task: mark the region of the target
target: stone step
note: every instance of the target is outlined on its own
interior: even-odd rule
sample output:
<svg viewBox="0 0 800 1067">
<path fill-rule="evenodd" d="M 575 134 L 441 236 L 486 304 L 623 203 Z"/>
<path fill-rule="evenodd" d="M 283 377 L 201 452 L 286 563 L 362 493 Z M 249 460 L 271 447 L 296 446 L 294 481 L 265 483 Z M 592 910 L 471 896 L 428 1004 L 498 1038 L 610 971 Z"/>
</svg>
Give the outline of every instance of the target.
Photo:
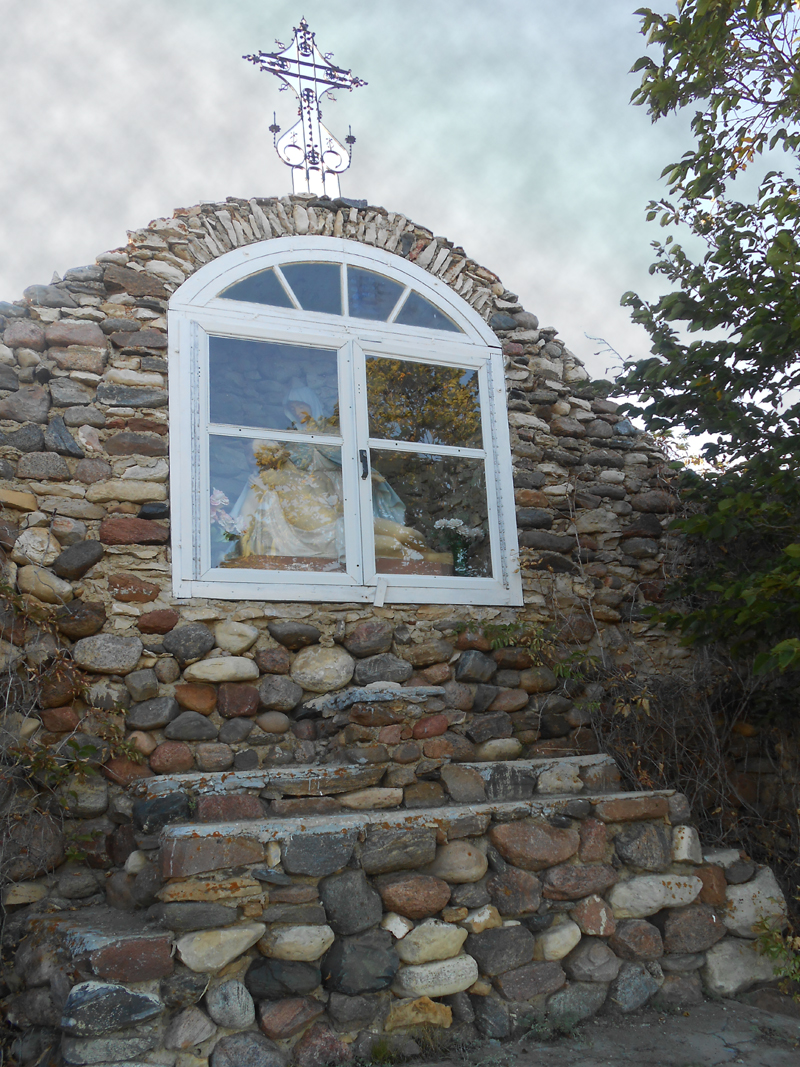
<svg viewBox="0 0 800 1067">
<path fill-rule="evenodd" d="M 562 795 L 538 796 L 525 800 L 414 809 L 359 811 L 263 820 L 244 820 L 197 823 L 176 822 L 168 824 L 161 832 L 162 842 L 185 840 L 247 838 L 265 843 L 281 840 L 299 834 L 312 835 L 360 832 L 371 826 L 399 829 L 419 827 L 446 827 L 460 820 L 483 821 L 513 821 L 530 816 L 547 817 L 562 814 L 581 818 L 597 814 L 602 821 L 618 821 L 607 816 L 614 809 L 602 807 L 622 802 L 642 803 L 645 799 L 662 798 L 667 802 L 659 806 L 667 815 L 669 798 L 676 795 L 674 789 L 643 792 L 598 793 L 574 797 Z M 469 829 L 469 834 L 482 833 L 480 829 Z M 658 818 L 657 812 L 653 811 L 648 817 Z"/>
<path fill-rule="evenodd" d="M 130 792 L 151 798 L 177 791 L 188 791 L 197 795 L 233 794 L 270 788 L 287 796 L 327 796 L 367 788 L 378 783 L 386 772 L 388 764 L 330 764 L 281 766 L 249 771 L 195 772 L 160 776 L 141 780 Z M 538 758 L 527 760 L 458 763 L 459 767 L 473 768 L 488 783 L 500 768 L 514 768 L 517 775 L 528 774 L 538 784 L 543 774 L 565 769 L 564 784 L 572 780 L 574 784 L 569 792 L 578 793 L 576 775 L 598 781 L 605 775 L 610 783 L 619 778 L 616 765 L 611 756 L 602 754 Z M 613 785 L 609 784 L 605 791 L 613 791 Z"/>
<path fill-rule="evenodd" d="M 538 816 L 533 835 L 569 835 L 571 845 L 577 846 L 576 824 L 606 841 L 606 825 L 640 823 L 645 834 L 653 834 L 648 825 L 667 826 L 658 836 L 659 863 L 666 862 L 664 854 L 675 804 L 685 799 L 670 789 L 658 792 L 604 793 L 573 797 L 563 795 L 423 809 L 339 812 L 303 817 L 257 818 L 198 823 L 171 822 L 162 829 L 160 843 L 160 875 L 168 881 L 160 899 L 180 899 L 185 891 L 179 883 L 197 876 L 212 881 L 202 891 L 224 891 L 218 881 L 222 871 L 230 871 L 226 883 L 234 895 L 259 895 L 262 881 L 285 884 L 286 874 L 311 874 L 321 877 L 346 867 L 359 843 L 377 838 L 397 843 L 401 851 L 425 841 L 427 849 L 484 839 L 490 828 Z M 364 868 L 370 875 L 379 871 L 368 859 Z M 415 866 L 407 859 L 400 866 Z M 612 869 L 602 868 L 603 877 Z"/>
</svg>

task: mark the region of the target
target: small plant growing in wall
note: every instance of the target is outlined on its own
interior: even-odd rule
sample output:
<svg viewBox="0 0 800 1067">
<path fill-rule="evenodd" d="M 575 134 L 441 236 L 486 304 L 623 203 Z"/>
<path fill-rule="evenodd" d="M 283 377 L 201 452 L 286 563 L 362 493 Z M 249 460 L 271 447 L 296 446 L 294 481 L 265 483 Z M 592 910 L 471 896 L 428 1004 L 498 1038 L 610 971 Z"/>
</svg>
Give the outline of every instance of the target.
<svg viewBox="0 0 800 1067">
<path fill-rule="evenodd" d="M 795 1001 L 800 1002 L 800 936 L 796 935 L 791 927 L 785 934 L 768 919 L 762 918 L 755 925 L 759 951 L 773 961 L 775 977 L 781 980 L 779 984 L 782 992 L 792 995 Z"/>
</svg>

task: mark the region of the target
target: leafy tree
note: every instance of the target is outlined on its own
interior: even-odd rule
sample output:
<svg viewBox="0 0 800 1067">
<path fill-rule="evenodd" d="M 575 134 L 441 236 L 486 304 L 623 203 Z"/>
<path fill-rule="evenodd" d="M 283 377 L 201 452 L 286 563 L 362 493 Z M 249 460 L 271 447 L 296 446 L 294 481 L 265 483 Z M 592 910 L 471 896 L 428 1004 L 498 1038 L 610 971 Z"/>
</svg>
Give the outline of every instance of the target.
<svg viewBox="0 0 800 1067">
<path fill-rule="evenodd" d="M 648 206 L 648 216 L 670 231 L 655 247 L 657 258 L 650 271 L 668 280 L 672 290 L 651 303 L 630 292 L 622 300 L 652 337 L 651 358 L 629 362 L 619 385 L 640 399 L 633 407 L 652 431 L 682 425 L 692 434 L 711 435 L 702 449 L 710 468 L 681 476 L 687 495 L 701 506 L 679 524 L 695 543 L 697 563 L 677 590 L 683 604 L 666 618 L 689 641 L 723 640 L 735 654 L 753 658 L 757 672 L 800 666 L 800 286 L 800 207 L 796 155 L 800 142 L 800 4 L 795 0 L 680 0 L 674 13 L 661 15 L 645 7 L 638 11 L 652 52 L 635 63 L 643 78 L 633 98 L 657 121 L 670 113 L 693 109 L 691 148 L 664 170 L 669 196 Z M 755 169 L 765 170 L 755 193 L 745 200 L 735 197 Z M 680 233 L 691 235 L 691 251 L 679 244 Z M 748 167 L 752 171 L 744 182 L 734 183 Z"/>
<path fill-rule="evenodd" d="M 397 359 L 370 357 L 367 361 L 367 387 L 371 436 L 425 443 L 480 447 L 482 442 L 477 374 L 473 371 Z"/>
</svg>

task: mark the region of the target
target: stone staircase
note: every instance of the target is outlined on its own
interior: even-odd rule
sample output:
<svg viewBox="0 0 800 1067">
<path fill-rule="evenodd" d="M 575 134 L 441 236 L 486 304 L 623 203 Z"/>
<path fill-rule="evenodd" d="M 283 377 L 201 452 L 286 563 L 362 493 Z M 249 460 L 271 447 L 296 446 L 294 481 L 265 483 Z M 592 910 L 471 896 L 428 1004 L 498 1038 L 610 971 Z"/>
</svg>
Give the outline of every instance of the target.
<svg viewBox="0 0 800 1067">
<path fill-rule="evenodd" d="M 140 782 L 129 802 L 137 846 L 125 864 L 129 891 L 121 910 L 105 907 L 39 915 L 18 955 L 18 970 L 35 994 L 44 974 L 55 974 L 63 1053 L 70 1064 L 164 1062 L 177 1052 L 179 1067 L 274 1067 L 369 1059 L 379 1041 L 397 1057 L 420 1051 L 414 1036 L 421 1025 L 447 1036 L 502 1038 L 520 1035 L 543 1013 L 577 1020 L 601 1011 L 627 1013 L 653 1000 L 661 1006 L 685 1007 L 709 993 L 728 996 L 772 977 L 772 964 L 754 951 L 754 923 L 764 914 L 783 921 L 782 897 L 769 868 L 755 869 L 743 884 L 737 850 L 703 852 L 684 797 L 672 791 L 623 793 L 614 760 L 601 755 L 453 764 L 438 769 L 443 786 L 433 806 L 380 783 L 384 766 L 333 763 L 153 777 Z"/>
</svg>

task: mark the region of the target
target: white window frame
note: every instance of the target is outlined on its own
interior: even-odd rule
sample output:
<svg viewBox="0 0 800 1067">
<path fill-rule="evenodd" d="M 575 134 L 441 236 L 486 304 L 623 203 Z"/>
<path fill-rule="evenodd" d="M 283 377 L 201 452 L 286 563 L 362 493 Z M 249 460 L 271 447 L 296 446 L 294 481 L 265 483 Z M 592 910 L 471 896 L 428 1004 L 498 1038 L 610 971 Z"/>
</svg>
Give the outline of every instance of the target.
<svg viewBox="0 0 800 1067">
<path fill-rule="evenodd" d="M 517 606 L 523 603 L 518 557 L 511 458 L 502 352 L 497 338 L 473 308 L 441 281 L 414 264 L 382 250 L 337 238 L 283 237 L 233 250 L 201 268 L 173 294 L 169 306 L 170 445 L 173 590 L 176 597 L 232 600 L 358 602 L 376 604 L 407 603 Z M 254 570 L 210 568 L 208 508 L 208 373 L 207 338 L 210 334 L 315 346 L 339 351 L 339 410 L 353 409 L 353 440 L 342 417 L 342 461 L 347 572 L 257 572 L 270 578 L 254 580 Z M 357 463 L 359 448 L 428 452 L 484 459 L 493 578 L 375 573 L 370 480 L 361 480 Z M 481 449 L 370 440 L 366 415 L 364 361 L 369 354 L 433 364 L 475 367 L 479 373 L 483 445 Z M 464 332 L 458 333 L 223 299 L 216 294 L 251 275 L 281 264 L 310 261 L 348 264 L 385 275 L 430 300 Z M 282 431 L 242 429 L 241 437 L 279 440 L 297 436 Z M 329 439 L 305 434 L 303 441 L 329 443 Z M 343 285 L 343 309 L 347 309 L 347 294 Z"/>
</svg>

